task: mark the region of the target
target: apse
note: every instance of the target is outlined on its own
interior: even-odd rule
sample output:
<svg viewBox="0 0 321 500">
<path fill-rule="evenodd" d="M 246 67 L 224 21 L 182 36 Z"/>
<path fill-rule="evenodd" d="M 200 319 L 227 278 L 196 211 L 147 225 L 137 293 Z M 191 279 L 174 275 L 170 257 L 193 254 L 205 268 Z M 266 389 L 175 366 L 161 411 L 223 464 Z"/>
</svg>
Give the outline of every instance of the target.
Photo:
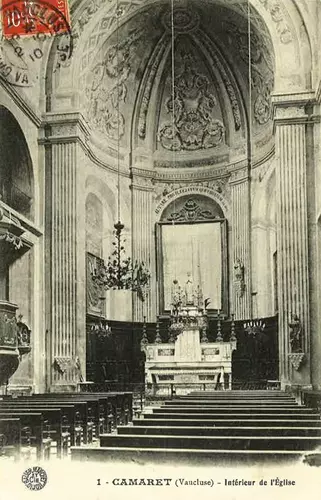
<svg viewBox="0 0 321 500">
<path fill-rule="evenodd" d="M 160 2 L 145 8 L 131 17 L 119 18 L 112 33 L 102 26 L 93 31 L 91 41 L 85 44 L 81 65 L 80 78 L 84 111 L 92 132 L 93 141 L 115 158 L 118 150 L 123 161 L 130 150 L 133 154 L 132 161 L 137 164 L 145 163 L 154 168 L 181 168 L 228 163 L 247 155 L 249 135 L 251 131 L 252 152 L 261 152 L 270 147 L 272 139 L 271 92 L 274 86 L 274 57 L 271 39 L 263 22 L 254 12 L 249 36 L 247 14 L 242 7 L 235 5 L 231 8 L 211 2 L 191 2 L 187 4 L 179 3 L 174 8 L 172 20 L 169 4 Z"/>
</svg>

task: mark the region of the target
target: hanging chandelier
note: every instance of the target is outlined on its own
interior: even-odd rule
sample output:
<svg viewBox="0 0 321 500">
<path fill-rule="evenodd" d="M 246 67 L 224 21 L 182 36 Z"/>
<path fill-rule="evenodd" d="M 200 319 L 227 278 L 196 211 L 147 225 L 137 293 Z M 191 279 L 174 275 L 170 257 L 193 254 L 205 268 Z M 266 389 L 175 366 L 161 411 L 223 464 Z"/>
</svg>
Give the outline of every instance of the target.
<svg viewBox="0 0 321 500">
<path fill-rule="evenodd" d="M 132 261 L 131 257 L 126 256 L 125 245 L 126 241 L 123 235 L 124 225 L 121 221 L 120 171 L 120 128 L 119 130 L 120 116 L 119 105 L 120 99 L 121 83 L 119 77 L 119 69 L 121 65 L 121 61 L 119 57 L 119 20 L 117 15 L 117 26 L 116 30 L 117 40 L 117 111 L 118 118 L 117 151 L 117 169 L 118 175 L 117 190 L 118 212 L 118 221 L 114 225 L 114 229 L 113 234 L 115 239 L 112 243 L 113 247 L 113 251 L 107 260 L 107 265 L 102 261 L 92 275 L 93 282 L 107 290 L 128 290 L 137 293 L 139 298 L 143 301 L 145 300 L 149 289 L 150 277 L 150 273 L 145 262 Z M 118 0 L 117 1 L 116 7 L 117 13 L 119 10 Z"/>
<path fill-rule="evenodd" d="M 107 290 L 129 290 L 137 293 L 140 299 L 144 301 L 149 288 L 150 276 L 149 270 L 144 262 L 132 261 L 131 257 L 126 256 L 125 247 L 125 240 L 122 233 L 124 226 L 119 220 L 114 226 L 114 232 L 115 240 L 112 244 L 114 248 L 108 259 L 106 264 L 101 263 L 99 267 L 94 270 L 92 277 L 93 281 L 100 286 L 102 286 Z"/>
</svg>

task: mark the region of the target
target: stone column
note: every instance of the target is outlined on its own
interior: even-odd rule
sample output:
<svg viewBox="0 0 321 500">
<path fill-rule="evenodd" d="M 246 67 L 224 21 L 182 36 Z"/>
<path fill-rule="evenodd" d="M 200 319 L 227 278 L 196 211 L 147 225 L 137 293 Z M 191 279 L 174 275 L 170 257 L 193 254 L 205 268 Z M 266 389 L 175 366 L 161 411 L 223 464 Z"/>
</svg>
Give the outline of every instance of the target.
<svg viewBox="0 0 321 500">
<path fill-rule="evenodd" d="M 79 114 L 46 115 L 45 137 L 42 139 L 46 149 L 45 181 L 46 197 L 46 220 L 45 224 L 46 252 L 46 313 L 48 358 L 47 373 L 48 389 L 55 391 L 73 390 L 79 380 L 79 370 L 76 366 L 80 364 L 82 375 L 85 379 L 85 347 L 86 343 L 85 328 L 85 269 L 84 200 L 82 184 L 83 176 L 79 170 L 82 153 L 82 146 L 85 133 Z"/>
<path fill-rule="evenodd" d="M 287 383 L 305 385 L 310 383 L 309 350 L 310 321 L 309 308 L 309 270 L 308 237 L 308 210 L 307 169 L 306 126 L 308 117 L 306 113 L 307 97 L 304 95 L 273 96 L 274 111 L 276 160 L 276 191 L 277 213 L 278 292 L 279 314 L 279 376 L 283 388 Z M 303 334 L 303 350 L 305 358 L 301 365 L 295 368 L 290 361 L 290 331 L 289 324 L 292 315 L 297 315 L 302 326 Z"/>
<path fill-rule="evenodd" d="M 247 167 L 232 172 L 230 181 L 231 189 L 231 204 L 232 226 L 232 255 L 231 270 L 230 274 L 232 278 L 232 302 L 231 307 L 236 319 L 247 319 L 251 317 L 251 255 L 250 232 L 250 185 L 248 176 Z"/>
<path fill-rule="evenodd" d="M 153 188 L 150 177 L 143 176 L 137 173 L 137 169 L 133 169 L 132 192 L 132 253 L 133 261 L 144 262 L 151 273 L 150 288 L 145 301 L 146 302 L 142 302 L 135 292 L 133 295 L 133 321 L 142 321 L 144 316 L 146 316 L 146 321 L 156 321 L 156 293 L 151 292 L 156 290 L 155 251 L 153 208 Z"/>
</svg>

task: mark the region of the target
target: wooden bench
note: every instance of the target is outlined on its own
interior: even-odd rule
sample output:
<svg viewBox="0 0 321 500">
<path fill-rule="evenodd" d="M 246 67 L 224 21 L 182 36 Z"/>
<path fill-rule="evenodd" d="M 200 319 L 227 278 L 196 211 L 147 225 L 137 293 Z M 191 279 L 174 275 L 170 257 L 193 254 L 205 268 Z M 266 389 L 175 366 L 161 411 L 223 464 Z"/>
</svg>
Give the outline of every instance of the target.
<svg viewBox="0 0 321 500">
<path fill-rule="evenodd" d="M 28 396 L 15 399 L 6 398 L 5 401 L 0 401 L 0 409 L 8 405 L 16 409 L 30 408 L 36 411 L 40 410 L 42 412 L 50 411 L 52 416 L 49 423 L 50 427 L 47 431 L 57 444 L 57 454 L 60 456 L 67 454 L 69 448 L 69 444 L 74 445 L 79 445 L 88 441 L 84 438 L 86 431 L 87 409 L 85 403 L 75 404 L 64 401 L 46 401 L 42 399 L 32 399 Z M 52 414 L 52 410 L 59 413 Z M 55 416 L 57 420 L 55 422 Z"/>
<path fill-rule="evenodd" d="M 85 427 L 85 437 L 84 442 L 91 443 L 93 440 L 94 435 L 98 438 L 99 434 L 107 431 L 107 403 L 105 399 L 95 398 L 90 399 L 88 398 L 80 397 L 76 394 L 56 394 L 51 393 L 47 394 L 42 394 L 32 395 L 31 400 L 36 401 L 52 402 L 63 405 L 66 404 L 77 405 L 75 407 L 87 405 L 87 410 L 83 415 Z"/>
<path fill-rule="evenodd" d="M 56 406 L 42 405 L 39 404 L 33 405 L 25 403 L 19 403 L 15 402 L 13 403 L 0 401 L 0 412 L 4 414 L 8 413 L 12 416 L 23 413 L 37 413 L 42 415 L 43 421 L 41 437 L 42 445 L 42 458 L 49 458 L 51 449 L 51 444 L 53 440 L 56 442 L 57 448 L 57 455 L 61 457 L 63 446 L 63 440 L 66 440 L 66 431 L 63 427 L 65 423 L 69 428 L 70 424 L 65 422 L 64 421 L 61 409 Z"/>
<path fill-rule="evenodd" d="M 35 447 L 37 459 L 45 458 L 47 445 L 46 438 L 43 427 L 43 415 L 39 412 L 24 410 L 23 411 L 17 410 L 2 410 L 0 407 L 0 419 L 19 419 L 21 424 L 21 450 L 28 453 L 33 448 Z"/>
<path fill-rule="evenodd" d="M 21 422 L 19 418 L 0 418 L 0 437 L 1 435 L 0 444 L 0 454 L 4 456 L 12 457 L 16 460 L 19 459 L 21 450 Z"/>
<path fill-rule="evenodd" d="M 70 424 L 71 444 L 78 443 L 77 445 L 91 443 L 92 439 L 92 423 L 91 418 L 88 414 L 88 409 L 86 401 L 80 401 L 70 400 L 70 398 L 58 397 L 47 398 L 39 395 L 34 395 L 36 396 L 19 398 L 18 400 L 32 405 L 38 405 L 36 404 L 60 408 L 64 417 L 65 417 Z"/>
</svg>

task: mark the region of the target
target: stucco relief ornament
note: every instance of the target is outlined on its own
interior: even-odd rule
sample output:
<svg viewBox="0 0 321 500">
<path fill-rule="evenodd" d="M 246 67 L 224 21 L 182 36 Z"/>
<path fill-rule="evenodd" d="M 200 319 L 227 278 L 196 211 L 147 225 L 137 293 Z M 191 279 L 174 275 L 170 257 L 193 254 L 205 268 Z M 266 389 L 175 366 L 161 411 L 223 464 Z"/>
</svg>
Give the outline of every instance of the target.
<svg viewBox="0 0 321 500">
<path fill-rule="evenodd" d="M 206 149 L 218 146 L 224 139 L 224 127 L 221 121 L 213 118 L 212 113 L 217 103 L 214 95 L 210 93 L 209 88 L 210 83 L 208 78 L 204 75 L 197 73 L 194 68 L 195 62 L 191 55 L 185 54 L 181 56 L 183 61 L 183 70 L 176 76 L 174 86 L 174 94 L 166 100 L 166 107 L 167 113 L 174 115 L 173 119 L 161 126 L 158 135 L 159 140 L 164 148 L 173 151 Z"/>
<path fill-rule="evenodd" d="M 255 119 L 258 124 L 263 125 L 267 123 L 271 117 L 271 103 L 270 94 L 274 87 L 273 74 L 273 61 L 269 52 L 264 45 L 262 41 L 262 37 L 254 32 L 251 35 L 251 48 L 252 88 L 254 91 L 253 114 Z M 238 41 L 239 53 L 243 61 L 248 64 L 249 57 L 248 34 L 246 30 L 240 28 L 234 24 L 230 22 L 226 24 L 226 31 L 228 35 L 228 40 L 231 47 L 235 42 L 236 38 Z"/>
<path fill-rule="evenodd" d="M 126 84 L 131 68 L 130 63 L 130 59 L 132 51 L 136 46 L 143 33 L 138 30 L 133 30 L 129 36 L 118 43 L 109 47 L 106 54 L 104 55 L 104 59 L 96 64 L 91 72 L 91 80 L 85 91 L 87 99 L 87 104 L 86 108 L 87 116 L 92 125 L 110 138 L 116 140 L 124 135 L 125 125 L 125 119 L 122 113 L 118 109 L 121 104 L 125 103 L 127 94 L 127 88 Z"/>
</svg>

